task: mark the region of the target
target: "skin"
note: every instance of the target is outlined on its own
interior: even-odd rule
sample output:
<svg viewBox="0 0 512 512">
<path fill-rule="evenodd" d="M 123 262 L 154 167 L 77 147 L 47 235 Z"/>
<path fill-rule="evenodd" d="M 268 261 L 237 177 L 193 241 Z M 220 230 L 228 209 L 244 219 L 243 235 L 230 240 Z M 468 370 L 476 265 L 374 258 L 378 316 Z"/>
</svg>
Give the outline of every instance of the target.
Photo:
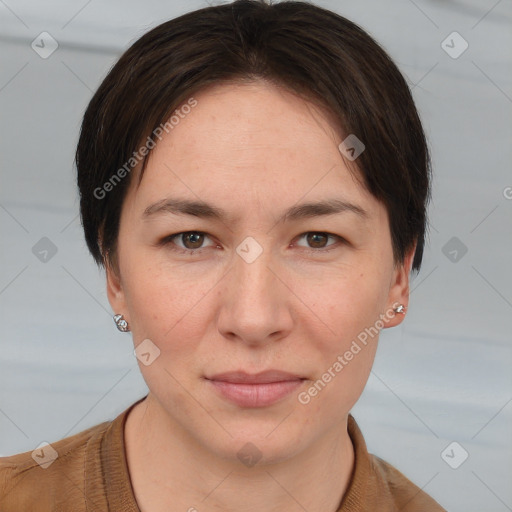
<svg viewBox="0 0 512 512">
<path fill-rule="evenodd" d="M 387 210 L 363 187 L 352 164 L 351 171 L 337 148 L 343 138 L 326 115 L 313 105 L 271 84 L 261 82 L 216 85 L 195 96 L 198 105 L 155 146 L 140 186 L 134 178 L 122 209 L 118 246 L 118 268 L 107 268 L 108 296 L 114 312 L 123 314 L 130 326 L 135 347 L 148 338 L 161 352 L 149 366 L 138 364 L 149 389 L 149 397 L 130 412 L 125 429 L 128 464 L 136 499 L 142 512 L 198 510 L 249 511 L 336 511 L 346 490 L 354 463 L 353 447 L 347 432 L 347 415 L 362 392 L 369 375 L 377 346 L 376 336 L 307 404 L 299 403 L 298 393 L 309 389 L 351 345 L 358 335 L 385 314 L 385 328 L 400 324 L 404 315 L 390 314 L 395 303 L 408 304 L 412 249 L 401 264 L 394 263 Z M 298 374 L 305 379 L 296 391 L 268 407 L 242 408 L 220 396 L 205 376 L 237 369 L 254 374 L 271 368 Z M 226 212 L 223 220 L 162 211 L 144 216 L 145 210 L 169 198 L 204 201 Z M 279 221 L 285 210 L 296 205 L 330 199 L 343 200 L 364 210 L 364 216 L 349 210 L 333 214 Z M 253 237 L 264 251 L 249 264 L 235 250 L 247 236 Z M 262 455 L 256 466 L 246 467 L 236 454 L 249 441 Z M 166 236 L 189 231 L 206 233 L 195 242 L 178 237 L 159 244 Z"/>
</svg>

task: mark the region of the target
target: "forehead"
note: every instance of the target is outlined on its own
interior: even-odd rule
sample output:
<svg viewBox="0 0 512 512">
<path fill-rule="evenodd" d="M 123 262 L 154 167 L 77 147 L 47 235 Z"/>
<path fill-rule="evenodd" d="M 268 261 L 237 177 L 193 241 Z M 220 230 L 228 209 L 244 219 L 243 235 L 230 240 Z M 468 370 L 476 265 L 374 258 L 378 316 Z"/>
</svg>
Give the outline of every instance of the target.
<svg viewBox="0 0 512 512">
<path fill-rule="evenodd" d="M 355 199 L 366 204 L 366 209 L 370 211 L 376 202 L 362 185 L 359 172 L 354 164 L 344 160 L 338 149 L 342 136 L 327 115 L 317 106 L 280 87 L 259 81 L 252 83 L 237 83 L 216 85 L 194 95 L 195 108 L 178 109 L 178 115 L 174 115 L 172 129 L 165 133 L 152 151 L 135 199 L 141 208 L 147 207 L 147 203 L 161 200 L 167 192 L 198 198 L 213 198 L 234 208 L 258 204 L 265 209 L 284 201 L 293 203 L 303 198 L 312 200 L 337 191 L 345 198 Z"/>
<path fill-rule="evenodd" d="M 259 154 L 258 162 L 263 159 L 270 168 L 273 160 L 280 160 L 279 154 L 300 157 L 309 156 L 317 160 L 321 153 L 325 154 L 325 162 L 332 159 L 331 151 L 325 153 L 325 145 L 335 145 L 339 136 L 320 108 L 281 87 L 262 81 L 246 83 L 217 84 L 204 90 L 195 96 L 197 105 L 192 112 L 184 117 L 172 131 L 173 136 L 167 137 L 159 149 L 163 150 L 169 143 L 175 150 L 180 146 L 214 159 L 228 153 L 231 157 L 227 165 L 245 164 L 252 161 Z M 180 156 L 186 156 L 183 150 Z M 339 152 L 335 151 L 336 158 Z"/>
</svg>

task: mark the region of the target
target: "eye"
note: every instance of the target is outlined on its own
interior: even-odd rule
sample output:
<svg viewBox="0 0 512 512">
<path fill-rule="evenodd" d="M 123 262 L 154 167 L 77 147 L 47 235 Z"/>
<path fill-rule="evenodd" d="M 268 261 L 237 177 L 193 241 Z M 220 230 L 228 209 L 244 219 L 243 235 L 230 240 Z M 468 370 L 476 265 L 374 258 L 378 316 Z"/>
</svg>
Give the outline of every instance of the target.
<svg viewBox="0 0 512 512">
<path fill-rule="evenodd" d="M 166 237 L 162 240 L 162 244 L 167 245 L 171 245 L 171 248 L 178 251 L 191 253 L 210 246 L 216 246 L 205 233 L 198 231 L 189 231 L 174 234 Z M 210 240 L 210 244 L 206 246 L 203 245 L 206 240 Z"/>
<path fill-rule="evenodd" d="M 201 250 L 210 247 L 219 247 L 206 233 L 198 231 L 187 231 L 173 234 L 165 237 L 160 243 L 163 245 L 168 246 L 173 250 L 178 252 L 191 254 L 201 252 Z M 308 249 L 312 252 L 327 252 L 337 247 L 339 243 L 346 241 L 340 236 L 324 232 L 308 232 L 299 236 L 295 245 Z M 204 245 L 208 240 L 211 243 Z"/>
<path fill-rule="evenodd" d="M 304 246 L 304 245 L 300 243 L 296 243 L 296 245 L 313 249 L 328 251 L 331 246 L 335 245 L 344 240 L 339 236 L 328 233 L 322 232 L 310 232 L 300 235 L 298 240 L 300 241 L 304 239 L 308 245 Z M 330 239 L 333 242 L 328 243 Z"/>
</svg>

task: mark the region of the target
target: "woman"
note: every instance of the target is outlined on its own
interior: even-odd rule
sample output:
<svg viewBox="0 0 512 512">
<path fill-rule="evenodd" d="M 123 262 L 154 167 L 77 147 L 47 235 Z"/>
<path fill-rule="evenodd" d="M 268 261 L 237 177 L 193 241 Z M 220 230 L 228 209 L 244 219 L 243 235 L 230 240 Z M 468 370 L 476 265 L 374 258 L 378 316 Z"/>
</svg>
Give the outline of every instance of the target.
<svg viewBox="0 0 512 512">
<path fill-rule="evenodd" d="M 108 295 L 117 328 L 132 335 L 139 366 L 150 392 L 115 419 L 34 451 L 5 458 L 0 461 L 0 503 L 2 512 L 25 510 L 107 510 L 154 512 L 173 510 L 442 511 L 438 504 L 390 465 L 369 453 L 350 410 L 361 395 L 372 366 L 380 330 L 400 324 L 408 308 L 410 270 L 419 270 L 423 253 L 430 170 L 425 137 L 406 82 L 384 51 L 360 28 L 336 14 L 303 2 L 272 4 L 243 0 L 193 12 L 152 29 L 125 53 L 104 80 L 85 113 L 76 155 L 83 227 L 88 246 L 97 263 L 105 265 Z"/>
</svg>

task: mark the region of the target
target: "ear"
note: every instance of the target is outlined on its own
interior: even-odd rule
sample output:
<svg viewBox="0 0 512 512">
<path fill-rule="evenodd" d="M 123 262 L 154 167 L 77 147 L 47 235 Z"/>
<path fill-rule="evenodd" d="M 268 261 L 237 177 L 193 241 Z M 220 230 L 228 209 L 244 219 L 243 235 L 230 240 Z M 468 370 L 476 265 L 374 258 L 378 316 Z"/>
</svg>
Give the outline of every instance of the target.
<svg viewBox="0 0 512 512">
<path fill-rule="evenodd" d="M 407 253 L 403 262 L 395 267 L 388 296 L 387 308 L 383 315 L 384 319 L 384 327 L 393 327 L 400 324 L 405 317 L 405 313 L 398 313 L 393 310 L 399 305 L 403 305 L 406 312 L 409 304 L 410 284 L 410 275 L 416 247 L 416 243 Z"/>
<path fill-rule="evenodd" d="M 121 279 L 120 277 L 119 270 L 110 264 L 105 264 L 106 276 L 107 297 L 114 313 L 115 314 L 122 314 L 127 322 L 130 323 L 127 312 L 126 301 Z"/>
</svg>

